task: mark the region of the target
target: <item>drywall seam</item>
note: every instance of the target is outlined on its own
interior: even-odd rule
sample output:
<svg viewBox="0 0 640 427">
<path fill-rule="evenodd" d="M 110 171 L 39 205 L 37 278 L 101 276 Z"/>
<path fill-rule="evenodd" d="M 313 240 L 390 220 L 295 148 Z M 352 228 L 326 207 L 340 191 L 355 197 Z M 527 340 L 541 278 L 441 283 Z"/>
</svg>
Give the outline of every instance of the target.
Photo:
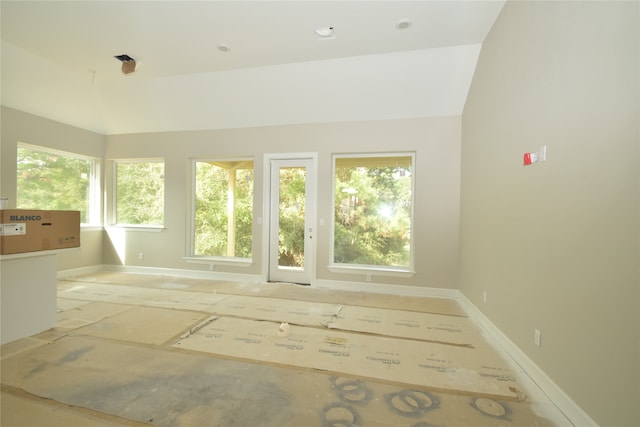
<svg viewBox="0 0 640 427">
<path fill-rule="evenodd" d="M 457 300 L 468 315 L 473 320 L 491 336 L 495 341 L 511 358 L 522 370 L 539 388 L 568 420 L 573 426 L 588 427 L 598 427 L 597 423 L 574 401 L 538 366 L 495 325 L 459 290 L 455 290 L 458 294 Z"/>
</svg>

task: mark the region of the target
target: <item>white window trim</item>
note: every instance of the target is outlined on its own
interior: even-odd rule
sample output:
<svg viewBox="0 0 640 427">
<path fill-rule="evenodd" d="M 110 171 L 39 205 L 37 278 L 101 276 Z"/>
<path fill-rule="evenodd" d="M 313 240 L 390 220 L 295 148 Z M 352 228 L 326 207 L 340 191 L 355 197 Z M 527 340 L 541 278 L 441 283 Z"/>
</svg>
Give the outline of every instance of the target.
<svg viewBox="0 0 640 427">
<path fill-rule="evenodd" d="M 381 276 L 398 277 L 410 277 L 415 275 L 415 271 L 411 268 L 383 266 L 352 264 L 338 264 L 334 263 L 327 266 L 328 270 L 334 273 L 356 274 L 360 275 L 365 274 Z"/>
<path fill-rule="evenodd" d="M 81 224 L 81 231 L 101 231 L 105 229 L 106 228 L 101 225 L 89 225 Z"/>
<path fill-rule="evenodd" d="M 327 267 L 331 272 L 338 273 L 365 274 L 369 273 L 379 275 L 402 277 L 409 277 L 415 275 L 415 235 L 414 231 L 415 213 L 416 152 L 404 152 L 358 153 L 332 153 L 332 182 L 331 195 L 332 199 L 331 208 L 330 240 L 329 244 L 330 262 Z M 393 157 L 411 157 L 412 170 L 411 193 L 410 250 L 409 266 L 385 266 L 358 264 L 334 263 L 335 237 L 335 197 L 336 159 L 341 158 L 364 158 L 366 157 L 376 158 Z"/>
<path fill-rule="evenodd" d="M 104 228 L 109 230 L 120 229 L 130 231 L 153 232 L 161 232 L 167 229 L 162 225 L 152 225 L 120 224 L 113 224 L 115 225 L 110 225 Z"/>
<path fill-rule="evenodd" d="M 211 266 L 216 265 L 223 265 L 241 267 L 249 267 L 253 265 L 253 259 L 249 258 L 223 257 L 203 256 L 186 256 L 182 258 L 186 263 L 201 264 L 207 264 Z"/>
</svg>

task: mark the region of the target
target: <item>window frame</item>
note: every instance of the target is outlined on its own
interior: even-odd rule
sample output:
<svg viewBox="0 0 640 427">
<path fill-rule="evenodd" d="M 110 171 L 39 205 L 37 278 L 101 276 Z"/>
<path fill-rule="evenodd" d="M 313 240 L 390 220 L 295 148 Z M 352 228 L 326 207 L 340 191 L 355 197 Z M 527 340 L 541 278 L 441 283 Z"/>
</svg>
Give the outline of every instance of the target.
<svg viewBox="0 0 640 427">
<path fill-rule="evenodd" d="M 20 148 L 24 148 L 31 151 L 50 154 L 89 162 L 90 167 L 89 178 L 89 193 L 87 203 L 86 223 L 81 223 L 81 229 L 87 229 L 93 227 L 102 227 L 101 206 L 101 162 L 99 158 L 67 151 L 55 149 L 39 145 L 26 143 L 18 141 L 16 149 L 16 156 Z M 16 206 L 18 203 L 18 188 L 16 188 Z"/>
<path fill-rule="evenodd" d="M 190 171 L 189 193 L 188 213 L 188 233 L 186 237 L 186 254 L 183 259 L 189 263 L 194 263 L 209 264 L 212 270 L 214 264 L 244 267 L 253 266 L 255 250 L 255 204 L 256 194 L 255 167 L 256 163 L 253 156 L 237 156 L 239 157 L 223 158 L 218 157 L 208 158 L 193 158 L 189 159 Z M 252 211 L 252 239 L 251 258 L 222 256 L 220 255 L 199 255 L 195 254 L 195 246 L 196 238 L 195 234 L 196 196 L 196 187 L 197 183 L 196 170 L 197 172 L 196 164 L 199 162 L 241 162 L 243 161 L 250 161 L 253 166 L 253 188 Z"/>
<path fill-rule="evenodd" d="M 414 228 L 415 220 L 416 153 L 411 151 L 404 151 L 400 152 L 375 152 L 353 153 L 332 153 L 331 159 L 332 165 L 331 212 L 329 251 L 329 261 L 328 270 L 334 273 L 342 273 L 365 274 L 367 281 L 371 280 L 372 275 L 403 277 L 409 277 L 415 275 L 415 237 Z M 402 266 L 359 264 L 335 263 L 336 206 L 336 187 L 337 159 L 352 158 L 387 158 L 389 157 L 411 157 L 411 191 L 410 222 L 409 231 L 410 235 L 409 250 L 409 265 Z"/>
<path fill-rule="evenodd" d="M 148 158 L 135 158 L 111 159 L 111 194 L 109 226 L 115 228 L 136 230 L 143 231 L 162 231 L 165 229 L 166 215 L 166 163 L 164 158 L 158 157 L 152 157 Z M 117 170 L 118 164 L 124 164 L 127 163 L 162 163 L 163 167 L 163 213 L 162 224 L 140 224 L 118 223 L 117 216 L 117 200 L 118 178 Z"/>
</svg>

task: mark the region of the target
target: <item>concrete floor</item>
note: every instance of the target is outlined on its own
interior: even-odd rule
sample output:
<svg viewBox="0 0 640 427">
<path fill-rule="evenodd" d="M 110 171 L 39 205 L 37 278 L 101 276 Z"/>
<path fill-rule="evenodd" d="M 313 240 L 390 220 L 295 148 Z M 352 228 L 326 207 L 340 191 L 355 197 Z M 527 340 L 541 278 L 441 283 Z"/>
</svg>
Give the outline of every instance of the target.
<svg viewBox="0 0 640 427">
<path fill-rule="evenodd" d="M 355 374 L 337 360 L 334 368 L 319 370 L 313 360 L 293 366 L 248 355 L 238 357 L 176 347 L 176 343 L 193 333 L 215 313 L 215 302 L 230 295 L 264 298 L 264 303 L 287 300 L 293 305 L 304 302 L 374 308 L 409 313 L 431 313 L 446 319 L 466 321 L 465 314 L 455 300 L 395 296 L 325 290 L 282 284 L 247 284 L 159 276 L 105 273 L 59 280 L 58 324 L 54 329 L 1 346 L 1 427 L 26 426 L 223 426 L 405 426 L 409 427 L 486 426 L 564 426 L 571 425 L 520 370 L 504 358 L 504 369 L 514 371 L 519 390 L 518 398 L 503 397 L 470 391 L 464 387 L 462 378 L 446 387 L 431 382 L 416 373 L 416 381 L 395 381 L 393 377 L 366 371 Z M 346 331 L 359 339 L 374 339 L 374 334 Z M 489 346 L 487 339 L 474 347 Z M 310 324 L 300 328 L 318 328 Z M 264 317 L 279 315 L 269 312 Z"/>
</svg>

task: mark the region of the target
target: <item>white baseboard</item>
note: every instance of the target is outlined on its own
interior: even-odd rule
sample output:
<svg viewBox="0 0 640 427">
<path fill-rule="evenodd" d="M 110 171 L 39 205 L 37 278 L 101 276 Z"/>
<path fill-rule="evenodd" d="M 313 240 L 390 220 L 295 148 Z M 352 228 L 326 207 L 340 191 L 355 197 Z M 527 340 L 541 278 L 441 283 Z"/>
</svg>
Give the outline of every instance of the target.
<svg viewBox="0 0 640 427">
<path fill-rule="evenodd" d="M 107 265 L 93 265 L 95 266 L 84 267 L 72 269 L 57 271 L 57 277 L 58 279 L 76 276 L 93 274 L 98 272 L 105 271 L 110 271 L 113 266 Z"/>
<path fill-rule="evenodd" d="M 548 398 L 568 420 L 573 426 L 588 427 L 598 427 L 598 424 L 587 414 L 538 366 L 495 325 L 463 294 L 458 291 L 458 300 L 467 314 L 481 326 L 503 349 Z"/>
<path fill-rule="evenodd" d="M 234 281 L 254 283 L 263 282 L 264 278 L 260 275 L 243 274 L 196 270 L 167 268 L 132 266 L 108 265 L 103 264 L 80 268 L 58 271 L 57 278 L 63 278 L 91 274 L 103 271 L 126 272 L 124 273 L 159 275 L 201 279 Z M 428 297 L 454 299 L 458 299 L 459 293 L 456 289 L 420 287 L 374 283 L 370 282 L 354 282 L 319 279 L 312 282 L 312 287 L 346 291 L 379 293 L 405 296 Z"/>
<path fill-rule="evenodd" d="M 459 293 L 456 289 L 436 288 L 399 285 L 384 284 L 368 282 L 358 282 L 340 281 L 321 279 L 317 279 L 312 283 L 312 287 L 339 290 L 343 291 L 366 292 L 388 294 L 404 296 L 427 297 L 454 299 L 458 298 Z"/>
<path fill-rule="evenodd" d="M 236 281 L 254 283 L 263 281 L 260 275 L 228 273 L 224 272 L 182 269 L 134 266 L 108 265 L 98 265 L 89 267 L 59 271 L 57 277 L 62 278 L 95 273 L 102 271 L 110 271 L 137 274 L 142 274 L 172 276 L 176 277 L 202 279 L 215 280 Z"/>
</svg>

